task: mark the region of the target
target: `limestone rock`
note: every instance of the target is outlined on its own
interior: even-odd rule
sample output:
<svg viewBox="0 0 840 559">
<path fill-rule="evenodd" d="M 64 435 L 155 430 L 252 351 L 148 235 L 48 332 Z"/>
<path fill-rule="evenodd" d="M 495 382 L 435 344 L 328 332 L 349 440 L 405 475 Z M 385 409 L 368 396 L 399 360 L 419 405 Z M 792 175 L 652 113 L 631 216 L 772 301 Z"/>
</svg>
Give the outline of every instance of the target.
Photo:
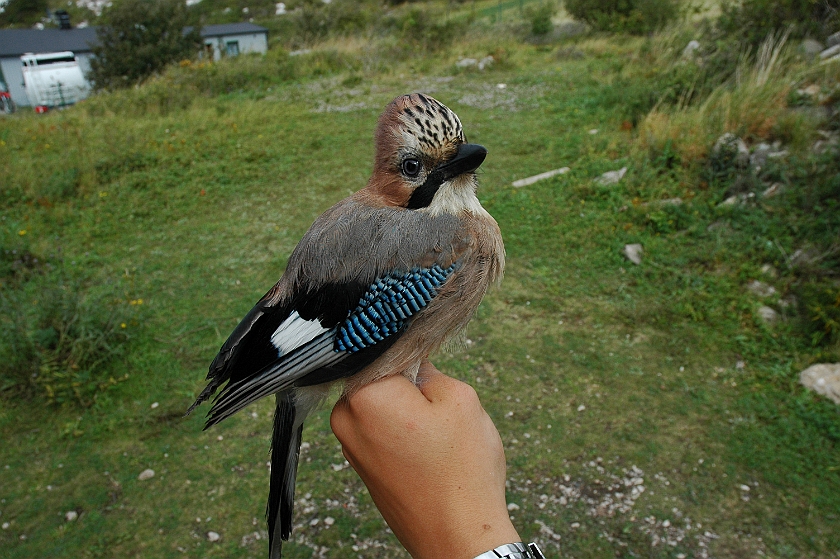
<svg viewBox="0 0 840 559">
<path fill-rule="evenodd" d="M 212 531 L 208 531 L 210 532 L 207 532 L 206 536 L 209 542 L 218 542 L 221 538 L 220 534 L 217 534 L 219 533 Z"/>
<path fill-rule="evenodd" d="M 594 180 L 599 184 L 605 186 L 607 185 L 618 184 L 626 173 L 628 168 L 626 167 L 621 168 L 621 169 L 604 173 Z"/>
<path fill-rule="evenodd" d="M 819 54 L 824 48 L 823 44 L 818 41 L 811 39 L 804 39 L 800 45 L 800 50 L 807 58 L 812 58 Z"/>
<path fill-rule="evenodd" d="M 840 44 L 837 44 L 822 51 L 819 55 L 822 60 L 832 59 L 840 55 Z"/>
<path fill-rule="evenodd" d="M 760 297 L 764 298 L 769 297 L 776 294 L 776 289 L 772 286 L 764 282 L 756 280 L 752 280 L 747 286 L 747 289 L 752 293 Z"/>
<path fill-rule="evenodd" d="M 626 244 L 623 249 L 623 255 L 630 261 L 636 265 L 640 265 L 642 260 L 643 248 L 641 244 Z"/>
<path fill-rule="evenodd" d="M 67 522 L 71 522 L 77 520 L 78 516 L 78 513 L 74 510 L 73 510 L 66 512 L 65 517 L 65 518 Z"/>
<path fill-rule="evenodd" d="M 697 52 L 700 48 L 700 43 L 695 40 L 691 40 L 686 46 L 682 52 L 682 56 L 686 58 L 693 57 Z"/>
<path fill-rule="evenodd" d="M 749 162 L 750 156 L 749 150 L 743 140 L 731 133 L 726 133 L 719 137 L 713 147 L 712 153 L 719 156 L 723 150 L 733 150 L 735 153 L 735 163 L 741 167 L 746 167 Z"/>
<path fill-rule="evenodd" d="M 570 167 L 564 167 L 562 168 L 553 170 L 512 182 L 512 186 L 517 187 L 517 188 L 530 185 L 536 182 L 553 177 L 557 175 L 564 174 L 570 171 Z"/>
<path fill-rule="evenodd" d="M 809 367 L 800 373 L 800 381 L 802 385 L 811 390 L 832 400 L 837 404 L 840 404 L 840 363 L 832 364 L 816 364 Z"/>
<path fill-rule="evenodd" d="M 139 474 L 137 479 L 141 481 L 144 481 L 152 478 L 156 475 L 155 474 L 154 470 L 150 469 L 146 469 Z"/>
<path fill-rule="evenodd" d="M 766 306 L 760 306 L 757 312 L 760 318 L 767 323 L 773 323 L 777 321 L 779 317 L 778 313 L 773 308 Z"/>
</svg>

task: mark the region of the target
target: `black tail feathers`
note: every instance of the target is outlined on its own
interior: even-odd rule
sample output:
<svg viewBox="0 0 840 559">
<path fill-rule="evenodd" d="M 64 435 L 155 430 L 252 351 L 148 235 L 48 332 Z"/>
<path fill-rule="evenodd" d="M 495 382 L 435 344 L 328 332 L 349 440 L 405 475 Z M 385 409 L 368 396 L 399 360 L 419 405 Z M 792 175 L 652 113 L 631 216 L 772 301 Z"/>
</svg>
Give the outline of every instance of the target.
<svg viewBox="0 0 840 559">
<path fill-rule="evenodd" d="M 271 456 L 270 490 L 266 513 L 269 538 L 270 559 L 280 559 L 282 542 L 288 540 L 292 529 L 295 483 L 300 450 L 303 421 L 304 417 L 300 417 L 295 402 L 295 398 L 292 390 L 277 394 L 277 405 L 275 414 Z"/>
</svg>

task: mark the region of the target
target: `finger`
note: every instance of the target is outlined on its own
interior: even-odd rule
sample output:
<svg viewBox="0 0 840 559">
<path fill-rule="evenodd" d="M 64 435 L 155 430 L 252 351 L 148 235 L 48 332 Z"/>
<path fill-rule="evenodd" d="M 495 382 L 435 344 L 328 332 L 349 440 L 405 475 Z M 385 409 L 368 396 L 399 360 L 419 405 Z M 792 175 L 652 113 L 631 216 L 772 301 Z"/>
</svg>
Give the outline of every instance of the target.
<svg viewBox="0 0 840 559">
<path fill-rule="evenodd" d="M 469 397 L 469 393 L 474 392 L 470 386 L 464 383 L 442 373 L 430 362 L 427 361 L 422 364 L 418 374 L 418 387 L 427 400 L 433 403 L 450 401 L 454 399 L 460 399 L 465 396 Z"/>
</svg>

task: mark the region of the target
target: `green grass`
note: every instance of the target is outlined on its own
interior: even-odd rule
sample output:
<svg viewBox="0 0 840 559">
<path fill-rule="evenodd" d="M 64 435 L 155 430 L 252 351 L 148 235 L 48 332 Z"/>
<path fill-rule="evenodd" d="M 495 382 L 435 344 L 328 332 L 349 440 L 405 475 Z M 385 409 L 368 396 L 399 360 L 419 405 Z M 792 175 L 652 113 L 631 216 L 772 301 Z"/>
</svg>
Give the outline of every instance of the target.
<svg viewBox="0 0 840 559">
<path fill-rule="evenodd" d="M 281 273 L 289 253 L 317 214 L 364 184 L 371 170 L 373 126 L 381 109 L 394 95 L 424 89 L 459 113 L 469 140 L 488 147 L 479 196 L 503 229 L 509 261 L 503 288 L 488 295 L 468 331 L 466 348 L 436 357 L 439 368 L 475 386 L 506 443 L 514 521 L 524 539 L 541 541 L 549 557 L 648 557 L 717 556 L 837 557 L 840 546 L 840 418 L 837 407 L 797 386 L 797 372 L 815 360 L 838 360 L 837 345 L 814 346 L 797 313 L 770 328 L 755 317 L 760 301 L 744 287 L 768 263 L 780 271 L 780 296 L 797 289 L 777 244 L 790 255 L 802 238 L 804 208 L 823 219 L 819 234 L 836 238 L 836 163 L 797 152 L 783 172 L 788 190 L 779 201 L 719 208 L 726 186 L 704 184 L 702 160 L 676 164 L 624 124 L 643 120 L 658 78 L 638 52 L 644 40 L 595 39 L 579 43 L 585 59 L 559 59 L 554 48 L 505 42 L 507 61 L 484 73 L 458 71 L 453 64 L 464 52 L 483 50 L 491 42 L 461 43 L 433 57 L 397 63 L 390 71 L 328 66 L 323 78 L 316 71 L 224 93 L 194 93 L 172 106 L 159 83 L 39 117 L 26 114 L 0 121 L 0 173 L 4 177 L 0 240 L 3 250 L 24 250 L 74 271 L 88 286 L 117 285 L 127 300 L 142 300 L 140 319 L 128 325 L 128 352 L 108 367 L 117 382 L 99 393 L 92 406 L 47 406 L 40 395 L 0 398 L 0 524 L 0 541 L 6 557 L 264 557 L 267 542 L 252 535 L 263 530 L 272 403 L 263 401 L 206 433 L 200 415 L 181 417 L 201 387 L 207 366 L 228 333 Z M 352 470 L 346 467 L 324 409 L 308 422 L 298 484 L 297 529 L 286 549 L 289 557 L 405 557 Z M 25 280 L 3 277 L 3 287 L 33 294 L 53 276 L 36 270 Z M 566 165 L 572 172 L 522 189 L 510 187 L 511 181 Z M 593 177 L 626 165 L 630 171 L 616 187 L 596 186 Z M 642 242 L 646 258 L 638 268 L 621 257 L 624 243 Z M 167 106 L 144 117 L 138 109 L 159 102 Z M 658 200 L 680 196 L 681 206 L 656 206 Z M 630 484 L 642 477 L 645 491 L 632 497 Z M 157 473 L 150 481 L 136 480 L 146 467 Z M 206 541 L 210 529 L 223 536 L 217 544 Z M 80 513 L 74 523 L 63 520 L 69 509 Z"/>
</svg>

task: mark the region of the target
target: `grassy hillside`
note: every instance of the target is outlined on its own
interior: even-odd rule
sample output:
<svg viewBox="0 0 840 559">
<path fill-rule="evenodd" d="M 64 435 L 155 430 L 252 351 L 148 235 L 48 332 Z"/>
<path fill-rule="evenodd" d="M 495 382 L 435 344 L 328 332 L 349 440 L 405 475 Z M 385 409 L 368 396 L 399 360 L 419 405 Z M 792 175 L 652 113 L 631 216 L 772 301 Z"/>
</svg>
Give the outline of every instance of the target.
<svg viewBox="0 0 840 559">
<path fill-rule="evenodd" d="M 503 288 L 488 295 L 469 329 L 464 347 L 433 359 L 442 370 L 474 385 L 501 433 L 509 462 L 511 516 L 525 539 L 539 541 L 550 557 L 755 557 L 836 557 L 840 546 L 840 416 L 835 405 L 800 388 L 797 372 L 814 361 L 840 361 L 834 327 L 840 185 L 836 151 L 812 152 L 820 131 L 838 128 L 823 108 L 837 102 L 838 69 L 785 57 L 768 83 L 745 79 L 688 102 L 684 93 L 704 75 L 678 57 L 690 33 L 645 39 L 607 38 L 552 39 L 537 46 L 506 30 L 491 38 L 479 29 L 433 54 L 419 55 L 393 42 L 334 41 L 294 58 L 280 51 L 212 66 L 184 65 L 135 90 L 97 96 L 78 106 L 43 116 L 24 114 L 0 120 L 0 242 L 3 319 L 0 414 L 0 543 L 6 557 L 264 557 L 264 508 L 272 403 L 262 401 L 206 433 L 200 415 L 181 417 L 201 387 L 207 366 L 231 329 L 278 277 L 293 246 L 318 214 L 364 184 L 371 170 L 373 125 L 384 104 L 403 92 L 426 91 L 459 113 L 469 140 L 488 147 L 478 196 L 502 226 L 509 262 Z M 297 524 L 288 557 L 406 557 L 329 433 L 327 407 L 308 422 L 298 482 Z M 711 150 L 718 135 L 731 130 L 752 145 L 779 140 L 788 153 L 756 173 Z M 566 165 L 570 172 L 518 189 L 511 181 Z M 456 66 L 458 59 L 492 54 L 497 62 L 484 71 Z M 628 242 L 644 245 L 642 265 L 632 265 L 620 253 Z M 626 176 L 616 185 L 600 185 L 594 178 L 627 166 Z M 757 313 L 761 304 L 777 308 L 781 319 L 768 325 Z M 776 288 L 764 299 L 746 286 L 756 279 Z M 825 93 L 818 102 L 795 91 L 811 84 Z M 767 180 L 784 185 L 777 197 L 761 197 Z M 817 251 L 805 262 L 791 258 L 799 249 Z M 744 203 L 720 204 L 734 194 Z M 154 478 L 137 479 L 149 467 Z"/>
</svg>

